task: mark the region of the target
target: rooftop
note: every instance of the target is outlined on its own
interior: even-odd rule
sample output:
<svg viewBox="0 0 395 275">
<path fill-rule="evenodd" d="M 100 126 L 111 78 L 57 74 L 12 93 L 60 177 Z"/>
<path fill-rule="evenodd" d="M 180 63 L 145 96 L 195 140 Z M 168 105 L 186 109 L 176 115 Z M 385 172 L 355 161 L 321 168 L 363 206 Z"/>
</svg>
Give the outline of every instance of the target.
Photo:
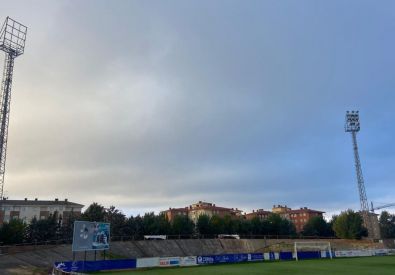
<svg viewBox="0 0 395 275">
<path fill-rule="evenodd" d="M 47 205 L 45 206 L 54 205 L 62 205 L 78 207 L 84 207 L 84 205 L 72 202 L 69 202 L 68 199 L 62 200 L 54 199 L 56 200 L 38 200 L 37 198 L 33 200 L 29 200 L 26 198 L 23 200 L 12 200 L 6 199 L 0 200 L 0 205 L 22 205 L 26 206 L 33 205 Z"/>
<path fill-rule="evenodd" d="M 288 213 L 304 213 L 308 212 L 313 213 L 324 213 L 326 212 L 310 209 L 306 207 L 304 207 L 302 208 L 288 211 Z"/>
</svg>

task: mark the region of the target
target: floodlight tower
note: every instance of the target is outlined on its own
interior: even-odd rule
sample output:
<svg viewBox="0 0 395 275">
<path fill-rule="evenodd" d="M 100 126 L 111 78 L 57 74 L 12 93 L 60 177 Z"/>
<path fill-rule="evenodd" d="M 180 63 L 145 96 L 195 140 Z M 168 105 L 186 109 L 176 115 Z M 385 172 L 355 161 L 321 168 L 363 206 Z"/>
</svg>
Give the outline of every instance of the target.
<svg viewBox="0 0 395 275">
<path fill-rule="evenodd" d="M 353 145 L 354 153 L 355 164 L 359 194 L 361 211 L 365 225 L 368 230 L 368 235 L 373 236 L 374 235 L 373 226 L 369 212 L 369 206 L 366 193 L 362 171 L 359 155 L 356 134 L 360 130 L 359 111 L 347 111 L 346 116 L 345 131 L 351 133 Z"/>
<path fill-rule="evenodd" d="M 24 53 L 25 41 L 26 39 L 27 27 L 8 17 L 7 17 L 0 31 L 0 50 L 4 51 L 6 56 L 5 59 L 3 75 L 1 86 L 0 120 L 0 199 L 3 199 L 4 183 L 5 168 L 7 144 L 8 130 L 10 109 L 12 78 L 15 58 Z"/>
</svg>

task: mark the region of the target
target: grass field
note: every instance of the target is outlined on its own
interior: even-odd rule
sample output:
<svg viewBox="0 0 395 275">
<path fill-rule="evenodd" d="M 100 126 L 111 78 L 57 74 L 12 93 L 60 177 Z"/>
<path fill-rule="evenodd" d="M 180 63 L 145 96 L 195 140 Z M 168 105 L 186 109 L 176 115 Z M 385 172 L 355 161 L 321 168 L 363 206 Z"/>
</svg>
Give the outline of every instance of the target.
<svg viewBox="0 0 395 275">
<path fill-rule="evenodd" d="M 333 259 L 334 260 L 324 259 L 319 260 L 287 261 L 266 262 L 252 263 L 230 264 L 190 267 L 178 268 L 165 268 L 146 270 L 141 270 L 122 272 L 101 272 L 95 274 L 110 275 L 125 275 L 129 274 L 134 275 L 152 275 L 156 274 L 161 275 L 221 275 L 232 275 L 247 274 L 245 275 L 279 274 L 306 275 L 304 274 L 321 275 L 331 275 L 335 274 L 354 275 L 395 275 L 395 256 L 383 256 L 381 257 L 343 258 Z"/>
</svg>

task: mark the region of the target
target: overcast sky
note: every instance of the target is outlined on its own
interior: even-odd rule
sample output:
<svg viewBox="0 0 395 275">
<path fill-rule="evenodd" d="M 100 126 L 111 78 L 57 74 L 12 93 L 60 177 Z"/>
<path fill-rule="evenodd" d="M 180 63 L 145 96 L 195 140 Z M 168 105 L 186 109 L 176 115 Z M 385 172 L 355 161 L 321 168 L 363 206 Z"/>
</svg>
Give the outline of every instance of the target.
<svg viewBox="0 0 395 275">
<path fill-rule="evenodd" d="M 358 138 L 368 200 L 379 203 L 395 202 L 395 155 L 394 138 L 395 76 L 395 1 L 389 1 L 173 1 L 15 1 L 1 1 L 0 22 L 9 16 L 29 26 L 25 54 L 17 58 L 14 77 L 5 183 L 6 196 L 12 199 L 65 199 L 87 205 L 95 201 L 107 206 L 114 205 L 129 214 L 185 206 L 200 200 L 212 202 L 225 207 L 237 207 L 246 211 L 259 208 L 269 209 L 274 204 L 285 204 L 293 208 L 305 206 L 332 213 L 349 208 L 358 210 L 359 202 L 350 134 L 343 132 L 345 110 L 359 110 L 361 115 L 361 131 Z"/>
</svg>

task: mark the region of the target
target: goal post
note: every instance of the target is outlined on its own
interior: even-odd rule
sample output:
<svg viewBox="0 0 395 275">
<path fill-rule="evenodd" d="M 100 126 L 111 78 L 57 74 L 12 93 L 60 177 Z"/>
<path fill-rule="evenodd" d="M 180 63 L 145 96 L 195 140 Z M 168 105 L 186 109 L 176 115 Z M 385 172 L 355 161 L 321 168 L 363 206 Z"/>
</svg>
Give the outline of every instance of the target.
<svg viewBox="0 0 395 275">
<path fill-rule="evenodd" d="M 316 251 L 321 253 L 321 251 L 329 252 L 329 256 L 331 260 L 333 257 L 332 253 L 331 246 L 330 242 L 308 242 L 304 241 L 306 242 L 295 242 L 294 244 L 294 248 L 295 258 L 298 262 L 299 259 L 298 254 L 298 252 L 307 251 Z"/>
</svg>

